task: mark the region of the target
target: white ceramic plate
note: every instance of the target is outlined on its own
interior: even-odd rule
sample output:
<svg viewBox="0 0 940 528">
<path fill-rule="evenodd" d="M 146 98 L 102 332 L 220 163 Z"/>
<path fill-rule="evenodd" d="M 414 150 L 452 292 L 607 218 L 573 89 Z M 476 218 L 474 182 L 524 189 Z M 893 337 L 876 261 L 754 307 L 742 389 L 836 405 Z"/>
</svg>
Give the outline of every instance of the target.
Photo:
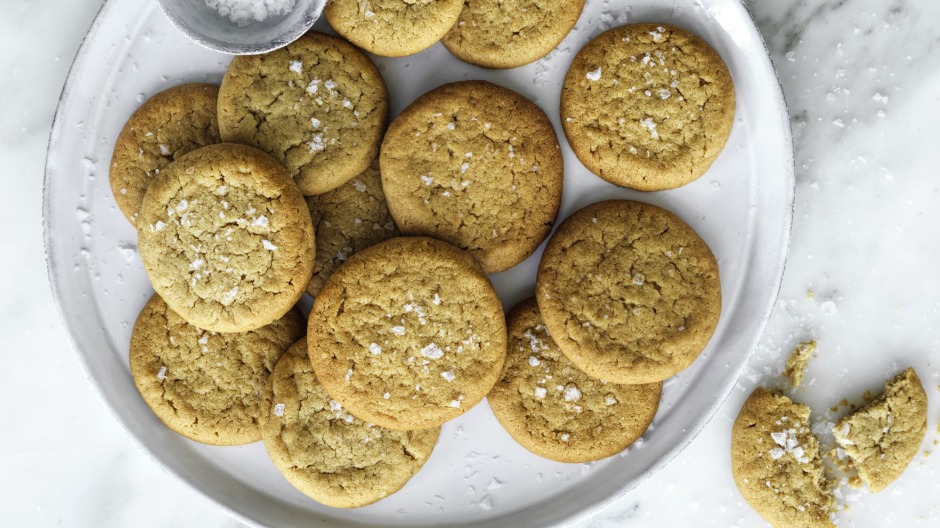
<svg viewBox="0 0 940 528">
<path fill-rule="evenodd" d="M 690 368 L 667 382 L 654 426 L 625 453 L 593 464 L 560 464 L 542 459 L 521 448 L 501 429 L 485 402 L 445 426 L 439 444 L 425 467 L 400 492 L 372 506 L 346 511 L 323 507 L 294 490 L 272 466 L 261 443 L 239 447 L 210 447 L 191 442 L 163 427 L 138 396 L 128 370 L 127 347 L 135 317 L 152 293 L 136 251 L 136 234 L 116 208 L 108 183 L 108 165 L 115 138 L 131 112 L 150 95 L 181 82 L 219 81 L 231 57 L 208 51 L 187 40 L 171 26 L 152 0 L 110 0 L 101 10 L 77 55 L 62 96 L 51 134 L 45 179 L 44 222 L 50 280 L 63 317 L 90 376 L 117 417 L 144 448 L 167 469 L 246 523 L 278 526 L 345 525 L 415 525 L 526 526 L 572 523 L 612 503 L 669 461 L 702 429 L 732 388 L 762 332 L 778 290 L 788 246 L 794 179 L 788 116 L 776 76 L 758 31 L 740 0 L 637 0 L 629 2 L 590 0 L 577 26 L 555 52 L 537 63 L 509 71 L 487 71 L 459 62 L 439 44 L 416 56 L 399 59 L 376 59 L 389 87 L 393 116 L 419 95 L 443 83 L 463 79 L 486 79 L 520 92 L 542 106 L 556 127 L 565 156 L 565 191 L 560 219 L 591 202 L 613 197 L 642 199 L 671 209 L 691 224 L 711 247 L 719 260 L 723 297 L 722 319 L 708 348 Z M 646 194 L 619 189 L 590 174 L 573 155 L 563 136 L 558 110 L 561 83 L 575 52 L 603 30 L 622 23 L 664 21 L 689 28 L 710 42 L 728 64 L 737 87 L 737 116 L 729 143 L 708 174 L 679 190 Z M 491 277 L 507 308 L 532 294 L 539 252 L 514 270 Z"/>
</svg>

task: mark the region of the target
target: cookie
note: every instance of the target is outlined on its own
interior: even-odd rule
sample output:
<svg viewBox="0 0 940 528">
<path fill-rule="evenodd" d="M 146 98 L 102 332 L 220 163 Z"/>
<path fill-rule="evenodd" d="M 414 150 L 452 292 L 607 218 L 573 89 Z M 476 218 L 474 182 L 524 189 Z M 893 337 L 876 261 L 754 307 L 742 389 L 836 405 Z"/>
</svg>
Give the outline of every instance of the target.
<svg viewBox="0 0 940 528">
<path fill-rule="evenodd" d="M 135 224 L 144 194 L 151 180 L 167 165 L 179 156 L 203 146 L 220 142 L 216 113 L 218 87 L 210 84 L 198 83 L 177 86 L 158 93 L 146 101 L 132 114 L 118 136 L 112 156 L 109 175 L 112 192 L 119 209 L 131 223 Z"/>
<path fill-rule="evenodd" d="M 172 309 L 193 325 L 216 332 L 238 332 L 256 329 L 281 317 L 299 300 L 312 275 L 314 255 L 314 233 L 310 215 L 303 197 L 286 170 L 271 157 L 256 149 L 242 145 L 220 144 L 198 149 L 179 158 L 169 165 L 153 180 L 144 197 L 137 228 L 140 255 L 153 287 Z"/>
<path fill-rule="evenodd" d="M 704 349 L 716 327 L 721 309 L 721 297 L 717 262 L 708 247 L 688 225 L 668 211 L 649 204 L 620 200 L 593 203 L 571 215 L 558 229 L 548 243 L 539 266 L 536 287 L 538 303 L 545 324 L 558 346 L 573 363 L 592 376 L 609 382 L 637 384 L 661 381 L 686 368 Z"/>
<path fill-rule="evenodd" d="M 393 431 L 363 422 L 349 414 L 329 396 L 317 379 L 307 355 L 307 342 L 302 338 L 280 358 L 266 385 L 261 414 L 261 435 L 271 460 L 290 483 L 306 495 L 327 506 L 342 508 L 355 508 L 373 503 L 398 491 L 418 472 L 431 455 L 440 434 L 440 427 L 416 431 Z"/>
<path fill-rule="evenodd" d="M 568 35 L 580 16 L 585 0 L 465 0 L 465 7 L 456 24 L 442 39 L 444 46 L 456 57 L 466 62 L 488 68 L 513 68 L 530 63 L 548 54 Z"/>
<path fill-rule="evenodd" d="M 315 297 L 334 270 L 356 252 L 370 246 L 398 235 L 387 206 L 381 183 L 377 159 L 369 169 L 335 190 L 306 199 L 313 221 L 317 245 L 313 276 L 307 288 L 308 293 Z"/>
<path fill-rule="evenodd" d="M 562 89 L 561 108 L 564 130 L 572 149 L 583 164 L 595 174 L 614 184 L 642 191 L 666 190 L 685 185 L 705 173 L 721 152 L 731 132 L 735 111 L 735 96 L 732 78 L 720 57 L 703 39 L 683 29 L 663 24 L 643 24 L 618 27 L 604 32 L 581 49 L 572 62 Z"/>
<path fill-rule="evenodd" d="M 418 53 L 439 41 L 455 23 L 464 7 L 464 0 L 370 0 L 330 0 L 322 12 L 329 23 L 338 33 L 351 42 L 369 52 L 386 57 L 399 57 Z"/>
<path fill-rule="evenodd" d="M 266 54 L 235 57 L 230 64 L 221 84 L 218 106 L 219 129 L 223 140 L 254 146 L 268 153 L 288 168 L 304 195 L 315 195 L 334 189 L 367 169 L 377 153 L 388 114 L 387 91 L 382 77 L 367 56 L 346 41 L 311 31 L 288 46 Z"/>
<path fill-rule="evenodd" d="M 833 527 L 831 516 L 836 507 L 835 499 L 825 475 L 818 443 L 811 431 L 809 422 L 810 410 L 806 406 L 794 403 L 787 397 L 771 393 L 758 386 L 745 403 L 733 424 L 731 440 L 731 459 L 734 481 L 745 500 L 765 519 L 776 528 L 798 528 Z"/>
<path fill-rule="evenodd" d="M 133 328 L 130 345 L 130 370 L 139 393 L 159 419 L 175 432 L 197 442 L 214 445 L 239 445 L 255 442 L 262 439 L 258 421 L 262 413 L 261 394 L 268 376 L 279 358 L 304 332 L 304 319 L 298 312 L 292 310 L 273 323 L 250 332 L 225 334 L 206 331 L 192 326 L 170 308 L 158 295 L 154 295 L 141 311 Z"/>
<path fill-rule="evenodd" d="M 383 186 L 391 213 L 402 232 L 409 235 L 431 236 L 448 242 L 468 251 L 488 273 L 503 271 L 521 262 L 532 253 L 550 232 L 560 204 L 563 181 L 563 161 L 554 130 L 543 111 L 524 97 L 508 89 L 483 81 L 468 81 L 444 85 L 420 97 L 395 119 L 383 141 L 380 158 Z"/>
<path fill-rule="evenodd" d="M 498 378 L 506 355 L 506 329 L 502 306 L 486 276 L 468 254 L 444 242 L 429 237 L 394 238 L 356 253 L 330 277 L 315 300 L 308 324 L 308 350 L 315 373 L 327 392 L 354 416 L 388 429 L 411 430 L 433 428 L 466 412 L 484 398 Z"/>
<path fill-rule="evenodd" d="M 879 492 L 900 477 L 917 453 L 926 433 L 927 421 L 927 395 L 921 382 L 913 368 L 909 368 L 886 383 L 883 393 L 860 409 L 838 421 L 833 428 L 834 435 L 863 482 L 867 483 L 872 492 Z"/>
<path fill-rule="evenodd" d="M 554 342 L 543 324 L 535 298 L 522 302 L 508 316 L 508 344 L 507 357 L 500 379 L 486 398 L 494 414 L 513 439 L 528 450 L 540 456 L 561 462 L 588 462 L 608 457 L 624 450 L 645 432 L 657 411 L 663 384 L 623 385 L 605 383 L 587 375 L 567 359 Z"/>
</svg>

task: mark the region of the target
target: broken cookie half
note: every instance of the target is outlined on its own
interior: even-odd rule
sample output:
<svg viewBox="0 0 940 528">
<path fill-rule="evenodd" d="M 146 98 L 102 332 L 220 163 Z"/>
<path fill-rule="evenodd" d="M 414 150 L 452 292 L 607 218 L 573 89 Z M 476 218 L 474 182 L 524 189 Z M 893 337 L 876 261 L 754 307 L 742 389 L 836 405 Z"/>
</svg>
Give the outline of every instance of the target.
<svg viewBox="0 0 940 528">
<path fill-rule="evenodd" d="M 857 411 L 844 417 L 835 424 L 832 433 L 851 461 L 850 467 L 854 467 L 862 481 L 867 483 L 872 492 L 881 491 L 901 475 L 918 452 L 927 429 L 927 396 L 922 384 L 913 368 L 908 368 L 886 384 L 882 394 Z"/>
<path fill-rule="evenodd" d="M 836 507 L 836 502 L 825 472 L 818 441 L 811 431 L 809 423 L 810 409 L 783 396 L 774 394 L 759 386 L 747 400 L 739 413 L 732 430 L 731 452 L 732 470 L 736 485 L 747 502 L 763 517 L 776 528 L 801 527 L 833 527 L 831 517 Z"/>
</svg>

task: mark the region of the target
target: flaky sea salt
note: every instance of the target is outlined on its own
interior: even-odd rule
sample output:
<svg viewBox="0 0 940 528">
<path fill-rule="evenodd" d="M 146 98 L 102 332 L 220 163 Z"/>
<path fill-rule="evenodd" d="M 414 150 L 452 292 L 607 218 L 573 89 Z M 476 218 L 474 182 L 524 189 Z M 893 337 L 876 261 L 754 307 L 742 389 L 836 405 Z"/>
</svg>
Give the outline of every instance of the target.
<svg viewBox="0 0 940 528">
<path fill-rule="evenodd" d="M 216 10 L 221 16 L 225 17 L 240 27 L 245 27 L 253 21 L 262 21 L 272 16 L 289 14 L 295 5 L 295 0 L 204 0 L 207 6 Z"/>
<path fill-rule="evenodd" d="M 274 415 L 281 417 L 284 415 L 285 405 L 286 404 L 281 403 L 277 403 L 274 407 L 273 411 Z"/>
<path fill-rule="evenodd" d="M 426 346 L 420 351 L 421 355 L 427 358 L 432 359 L 440 359 L 444 354 L 443 350 L 436 344 L 433 342 Z"/>
<path fill-rule="evenodd" d="M 603 68 L 599 67 L 595 70 L 586 73 L 586 78 L 593 82 L 599 81 L 602 75 L 602 69 Z"/>
</svg>

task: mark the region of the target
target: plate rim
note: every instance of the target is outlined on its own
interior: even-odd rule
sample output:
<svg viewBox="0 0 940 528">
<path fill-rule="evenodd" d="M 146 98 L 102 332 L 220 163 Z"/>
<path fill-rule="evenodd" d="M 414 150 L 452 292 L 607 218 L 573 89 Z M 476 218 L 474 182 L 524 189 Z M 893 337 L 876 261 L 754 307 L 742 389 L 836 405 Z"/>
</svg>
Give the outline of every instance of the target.
<svg viewBox="0 0 940 528">
<path fill-rule="evenodd" d="M 695 440 L 712 420 L 727 399 L 746 368 L 764 334 L 779 295 L 788 261 L 792 236 L 795 201 L 795 148 L 785 94 L 767 44 L 744 0 L 715 0 L 717 5 L 726 5 L 744 13 L 749 38 L 760 43 L 762 52 L 755 55 L 772 76 L 774 113 L 780 116 L 786 162 L 784 175 L 790 184 L 784 186 L 788 194 L 781 199 L 785 206 L 784 230 L 773 272 L 774 279 L 768 291 L 769 301 L 760 317 L 759 325 L 745 355 L 708 410 L 690 425 L 690 433 L 674 445 L 646 471 L 603 498 L 556 519 L 553 523 L 558 526 L 569 526 L 592 517 L 611 507 L 670 463 Z M 50 167 L 53 149 L 62 135 L 62 114 L 71 97 L 76 78 L 87 60 L 91 40 L 99 31 L 104 19 L 118 2 L 114 0 L 105 0 L 99 8 L 90 27 L 83 37 L 70 67 L 58 99 L 47 143 L 42 190 L 42 217 L 43 245 L 47 277 L 58 317 L 63 326 L 70 347 L 77 356 L 85 376 L 91 383 L 106 409 L 138 448 L 161 469 L 233 518 L 250 526 L 264 526 L 260 521 L 232 507 L 162 462 L 148 446 L 130 429 L 130 425 L 117 411 L 106 396 L 100 380 L 92 373 L 88 358 L 81 350 L 77 338 L 74 322 L 67 317 L 60 293 L 60 278 L 54 269 L 55 257 L 52 250 L 51 202 L 49 193 L 55 169 Z M 372 526 L 347 520 L 344 524 L 351 526 Z"/>
</svg>

